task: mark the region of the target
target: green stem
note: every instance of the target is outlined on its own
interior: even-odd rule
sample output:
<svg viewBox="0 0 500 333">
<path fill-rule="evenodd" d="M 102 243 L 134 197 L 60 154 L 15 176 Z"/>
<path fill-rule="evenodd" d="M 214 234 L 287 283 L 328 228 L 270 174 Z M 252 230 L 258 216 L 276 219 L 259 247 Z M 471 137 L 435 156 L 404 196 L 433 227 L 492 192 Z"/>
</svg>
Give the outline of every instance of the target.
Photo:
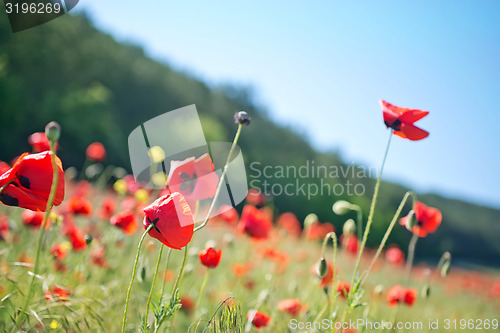
<svg viewBox="0 0 500 333">
<path fill-rule="evenodd" d="M 411 273 L 414 257 L 415 250 L 416 244 L 419 238 L 418 234 L 414 233 L 411 239 L 408 250 L 408 259 L 407 261 L 405 274 L 406 276 L 406 286 L 408 285 Z"/>
<path fill-rule="evenodd" d="M 238 128 L 236 133 L 231 147 L 222 173 L 214 196 L 210 207 L 207 215 L 203 223 L 199 226 L 194 229 L 194 232 L 196 232 L 204 227 L 207 223 L 215 207 L 217 199 L 220 193 L 222 186 L 224 183 L 224 179 L 233 153 L 237 144 L 242 128 L 242 124 L 239 124 Z"/>
<path fill-rule="evenodd" d="M 198 297 L 195 308 L 195 315 L 199 310 L 201 303 L 202 298 L 208 281 L 209 271 L 210 270 L 208 267 L 204 278 L 204 279 L 202 283 Z"/>
<path fill-rule="evenodd" d="M 162 244 L 161 247 L 157 262 L 153 279 L 150 291 L 147 302 L 147 305 L 145 317 L 145 331 L 143 332 L 147 332 L 148 324 L 148 318 L 149 310 L 153 292 L 154 290 L 156 280 L 161 260 L 162 254 L 164 248 L 164 244 Z"/>
<path fill-rule="evenodd" d="M 416 195 L 413 191 L 408 191 L 404 196 L 385 234 L 370 265 L 360 286 L 361 287 L 366 281 L 368 277 L 383 249 L 392 231 L 394 226 L 398 220 L 401 213 L 410 195 L 412 196 L 414 204 L 416 200 Z"/>
<path fill-rule="evenodd" d="M 169 262 L 172 250 L 172 248 L 169 248 L 167 253 L 167 257 L 165 271 L 162 286 L 160 294 L 162 296 L 160 296 L 162 299 L 164 291 L 166 283 L 166 278 L 168 270 Z"/>
<path fill-rule="evenodd" d="M 54 146 L 53 142 L 49 141 L 51 159 L 53 171 L 52 181 L 51 188 L 46 207 L 45 215 L 44 220 L 40 229 L 38 237 L 37 244 L 35 260 L 33 268 L 33 273 L 32 277 L 25 302 L 18 317 L 16 321 L 15 327 L 15 331 L 18 331 L 24 320 L 26 313 L 28 307 L 31 301 L 33 290 L 38 273 L 40 262 L 40 256 L 42 243 L 45 230 L 55 196 L 57 188 L 58 178 L 59 174 L 55 158 Z"/>
<path fill-rule="evenodd" d="M 362 215 L 362 211 L 360 207 L 356 205 L 355 204 L 355 209 L 357 213 L 357 235 L 358 239 L 361 239 L 363 232 L 363 226 Z"/>
<path fill-rule="evenodd" d="M 180 281 L 182 277 L 187 260 L 188 247 L 189 245 L 190 244 L 186 245 L 184 249 L 185 249 L 183 257 L 183 259 L 181 267 L 172 291 L 171 299 L 173 298 L 175 294 L 177 289 L 179 288 L 180 282 Z"/>
<path fill-rule="evenodd" d="M 359 269 L 362 256 L 366 243 L 370 230 L 373 219 L 376 204 L 381 180 L 381 178 L 387 157 L 392 137 L 394 131 L 391 129 L 389 134 L 389 138 L 385 152 L 383 160 L 379 174 L 375 187 L 368 218 L 366 228 L 364 233 L 362 242 L 360 247 L 358 256 L 353 274 L 351 285 L 354 288 L 351 288 L 351 292 L 353 292 L 355 288 L 354 287 Z"/>
<path fill-rule="evenodd" d="M 135 260 L 131 277 L 131 280 L 127 291 L 126 302 L 125 306 L 123 319 L 122 324 L 122 333 L 125 332 L 126 319 L 127 319 L 129 301 L 132 287 L 135 279 L 137 266 L 138 264 L 141 247 L 145 237 L 149 231 L 153 228 L 154 224 L 150 224 L 143 234 L 142 235 L 138 245 L 138 247 Z"/>
</svg>

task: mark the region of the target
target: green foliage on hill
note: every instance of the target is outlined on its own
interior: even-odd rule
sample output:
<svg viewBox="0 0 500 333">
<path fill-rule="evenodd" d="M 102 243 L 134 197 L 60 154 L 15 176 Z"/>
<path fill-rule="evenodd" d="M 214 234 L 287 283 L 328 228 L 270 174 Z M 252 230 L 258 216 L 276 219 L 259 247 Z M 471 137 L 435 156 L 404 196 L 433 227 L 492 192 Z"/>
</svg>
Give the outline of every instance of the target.
<svg viewBox="0 0 500 333">
<path fill-rule="evenodd" d="M 109 152 L 107 163 L 130 168 L 128 157 L 127 136 L 138 125 L 158 115 L 187 105 L 196 104 L 201 117 L 207 141 L 230 141 L 234 135 L 235 125 L 232 118 L 235 110 L 246 110 L 254 121 L 244 132 L 240 141 L 246 164 L 257 161 L 263 166 L 301 166 L 312 160 L 317 165 L 347 167 L 338 156 L 315 151 L 304 138 L 293 130 L 272 122 L 263 109 L 254 103 L 250 90 L 231 86 L 214 88 L 195 78 L 149 58 L 140 47 L 118 43 L 110 36 L 99 31 L 83 16 L 65 16 L 42 26 L 15 34 L 11 33 L 5 13 L 0 21 L 0 139 L 3 144 L 0 153 L 0 160 L 9 161 L 21 153 L 30 149 L 26 139 L 31 133 L 43 130 L 44 125 L 51 120 L 57 120 L 63 127 L 60 155 L 65 165 L 80 167 L 84 159 L 84 150 L 89 143 L 96 141 L 103 142 Z M 446 249 L 459 256 L 493 261 L 499 257 L 500 246 L 496 238 L 500 233 L 500 211 L 434 195 L 425 195 L 420 198 L 430 205 L 438 207 L 443 211 L 444 221 L 437 233 L 422 240 L 417 249 L 417 256 L 437 256 Z M 363 184 L 367 190 L 364 196 L 349 196 L 319 195 L 308 200 L 307 196 L 276 196 L 273 201 L 277 212 L 293 211 L 302 219 L 310 212 L 316 212 L 322 221 L 332 222 L 340 230 L 345 219 L 352 216 L 335 216 L 331 210 L 332 203 L 339 199 L 345 199 L 361 205 L 366 217 L 374 183 L 374 179 L 341 175 L 334 179 L 327 179 L 330 185 L 349 182 Z M 406 189 L 395 184 L 383 183 L 372 234 L 368 245 L 377 245 Z M 411 234 L 402 228 L 397 227 L 391 239 L 393 243 L 406 244 Z M 273 179 L 275 183 L 287 184 L 296 180 L 292 178 Z M 320 184 L 320 179 L 310 179 L 312 183 Z"/>
</svg>

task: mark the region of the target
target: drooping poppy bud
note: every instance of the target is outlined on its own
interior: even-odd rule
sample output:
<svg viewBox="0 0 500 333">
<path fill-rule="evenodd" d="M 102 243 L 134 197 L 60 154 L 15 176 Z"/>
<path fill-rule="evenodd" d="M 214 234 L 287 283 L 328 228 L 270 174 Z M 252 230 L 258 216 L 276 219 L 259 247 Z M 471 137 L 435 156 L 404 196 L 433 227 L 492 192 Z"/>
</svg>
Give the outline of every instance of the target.
<svg viewBox="0 0 500 333">
<path fill-rule="evenodd" d="M 406 222 L 406 228 L 411 231 L 416 225 L 417 223 L 415 216 L 415 214 L 414 210 L 411 210 L 408 214 Z"/>
<path fill-rule="evenodd" d="M 318 262 L 317 267 L 317 273 L 320 278 L 323 278 L 327 273 L 328 268 L 327 263 L 325 258 L 321 258 Z"/>
<path fill-rule="evenodd" d="M 348 202 L 344 200 L 339 200 L 335 202 L 332 207 L 333 212 L 338 215 L 344 215 L 351 211 L 351 209 L 352 205 Z"/>
<path fill-rule="evenodd" d="M 343 234 L 348 235 L 354 234 L 356 231 L 356 224 L 354 220 L 353 219 L 349 219 L 344 223 L 343 228 Z"/>
</svg>

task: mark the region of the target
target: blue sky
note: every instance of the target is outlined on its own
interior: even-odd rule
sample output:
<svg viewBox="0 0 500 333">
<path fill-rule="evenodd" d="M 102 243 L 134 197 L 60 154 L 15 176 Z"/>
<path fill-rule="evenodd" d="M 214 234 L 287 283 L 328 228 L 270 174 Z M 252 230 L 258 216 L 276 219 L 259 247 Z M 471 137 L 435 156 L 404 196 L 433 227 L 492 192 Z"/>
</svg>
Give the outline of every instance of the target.
<svg viewBox="0 0 500 333">
<path fill-rule="evenodd" d="M 339 149 L 347 162 L 361 163 L 370 166 L 379 166 L 388 136 L 378 104 L 379 97 L 400 106 L 424 109 L 431 113 L 417 124 L 430 132 L 430 137 L 417 143 L 394 137 L 384 175 L 384 179 L 401 182 L 421 192 L 433 191 L 446 195 L 500 208 L 500 165 L 499 142 L 500 109 L 498 102 L 500 95 L 500 1 L 425 1 L 327 1 L 323 0 L 309 1 L 254 0 L 250 1 L 153 1 L 81 0 L 77 8 L 87 11 L 97 26 L 120 40 L 143 46 L 149 55 L 215 85 L 228 82 L 254 86 L 260 104 L 266 108 L 273 119 L 292 126 L 307 135 L 311 143 L 320 150 Z"/>
</svg>

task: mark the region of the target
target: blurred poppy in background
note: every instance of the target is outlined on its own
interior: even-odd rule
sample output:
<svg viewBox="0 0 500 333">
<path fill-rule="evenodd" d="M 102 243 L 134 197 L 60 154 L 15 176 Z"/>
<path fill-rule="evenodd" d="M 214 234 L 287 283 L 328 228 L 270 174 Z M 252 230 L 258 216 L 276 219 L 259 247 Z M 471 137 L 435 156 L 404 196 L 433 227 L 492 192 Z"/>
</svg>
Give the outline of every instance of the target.
<svg viewBox="0 0 500 333">
<path fill-rule="evenodd" d="M 436 208 L 431 207 L 427 206 L 420 201 L 416 201 L 414 207 L 414 217 L 416 220 L 415 224 L 410 231 L 420 237 L 426 237 L 430 233 L 435 232 L 441 223 L 442 219 L 442 215 L 440 211 Z M 404 226 L 408 226 L 408 216 L 407 216 L 400 219 L 399 223 Z"/>
</svg>

